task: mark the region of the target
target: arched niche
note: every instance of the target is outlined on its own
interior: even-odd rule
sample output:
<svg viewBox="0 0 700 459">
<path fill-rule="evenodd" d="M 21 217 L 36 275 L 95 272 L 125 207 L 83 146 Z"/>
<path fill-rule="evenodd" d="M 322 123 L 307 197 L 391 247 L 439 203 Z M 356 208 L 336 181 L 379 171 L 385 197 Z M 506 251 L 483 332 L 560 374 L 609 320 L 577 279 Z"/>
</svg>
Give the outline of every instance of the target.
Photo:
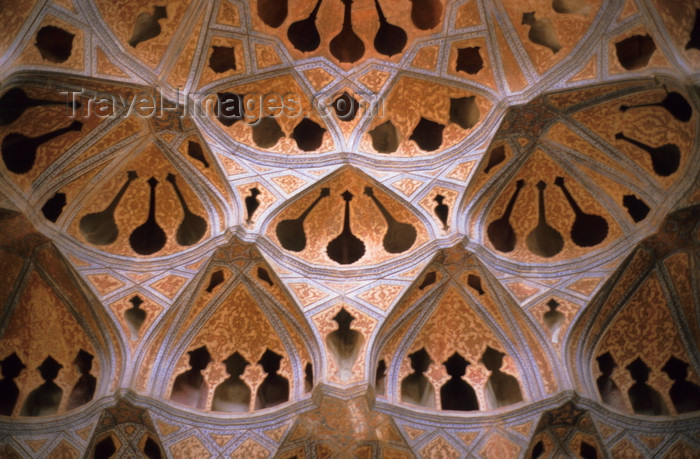
<svg viewBox="0 0 700 459">
<path fill-rule="evenodd" d="M 468 393 L 474 392 L 478 411 L 487 411 L 510 406 L 557 391 L 558 379 L 538 337 L 532 330 L 533 325 L 496 285 L 490 275 L 472 255 L 459 247 L 443 250 L 423 271 L 405 297 L 405 302 L 395 307 L 377 336 L 378 351 L 375 355 L 376 362 L 383 360 L 388 368 L 386 380 L 386 398 L 402 406 L 457 411 L 476 411 L 473 404 L 442 404 L 441 391 L 447 396 L 453 392 L 461 394 L 457 398 L 469 399 Z M 517 321 L 524 337 L 519 346 L 506 327 L 496 325 L 505 320 L 506 311 Z M 535 365 L 523 357 L 533 354 Z M 411 393 L 407 399 L 403 394 L 407 388 Z M 460 381 L 468 383 L 468 389 Z"/>
<path fill-rule="evenodd" d="M 1 307 L 5 312 L 0 339 L 0 366 L 2 370 L 2 399 L 0 403 L 4 415 L 31 417 L 69 413 L 97 399 L 114 388 L 114 379 L 119 377 L 123 355 L 121 345 L 113 340 L 114 332 L 110 320 L 91 305 L 98 301 L 88 290 L 72 268 L 54 245 L 36 232 L 30 223 L 18 213 L 1 209 L 0 220 L 5 231 L 0 243 L 0 254 L 6 275 L 0 294 Z"/>
<path fill-rule="evenodd" d="M 288 388 L 285 401 L 298 400 L 304 396 L 305 365 L 311 363 L 315 368 L 319 363 L 318 354 L 314 354 L 309 326 L 274 271 L 252 245 L 235 240 L 217 250 L 208 264 L 190 286 L 192 295 L 184 295 L 190 306 L 180 310 L 173 310 L 164 317 L 162 328 L 153 333 L 142 363 L 143 371 L 137 378 L 144 390 L 150 391 L 178 407 L 223 413 L 247 413 L 277 405 L 279 401 L 259 404 L 258 391 L 265 391 L 265 381 L 286 380 Z M 181 397 L 178 393 L 182 387 L 190 395 Z M 169 332 L 169 339 L 163 342 L 161 337 Z M 247 408 L 241 405 L 244 399 L 249 401 Z M 261 268 L 267 274 L 260 277 Z M 179 324 L 175 329 L 173 323 Z"/>
<path fill-rule="evenodd" d="M 692 184 L 697 171 L 697 163 L 692 153 L 697 131 L 695 99 L 680 82 L 670 78 L 653 80 L 637 80 L 602 84 L 547 94 L 508 109 L 457 210 L 470 214 L 468 233 L 471 239 L 480 240 L 493 256 L 510 264 L 562 264 L 604 254 L 630 236 L 650 234 Z M 649 192 L 654 188 L 665 198 L 658 200 Z"/>
<path fill-rule="evenodd" d="M 625 413 L 651 416 L 680 414 L 700 410 L 700 389 L 697 315 L 693 287 L 698 275 L 692 267 L 696 262 L 697 230 L 700 219 L 699 206 L 678 210 L 668 216 L 657 233 L 642 241 L 620 266 L 575 325 L 567 358 L 579 358 L 581 363 L 575 366 L 576 383 L 592 397 L 610 408 Z M 582 336 L 584 328 L 588 331 Z"/>
<path fill-rule="evenodd" d="M 284 205 L 264 223 L 267 228 L 265 232 L 266 237 L 285 254 L 316 265 L 353 268 L 383 263 L 398 257 L 404 257 L 414 252 L 429 240 L 432 226 L 406 203 L 399 199 L 369 176 L 351 167 L 344 167 L 299 197 Z"/>
</svg>

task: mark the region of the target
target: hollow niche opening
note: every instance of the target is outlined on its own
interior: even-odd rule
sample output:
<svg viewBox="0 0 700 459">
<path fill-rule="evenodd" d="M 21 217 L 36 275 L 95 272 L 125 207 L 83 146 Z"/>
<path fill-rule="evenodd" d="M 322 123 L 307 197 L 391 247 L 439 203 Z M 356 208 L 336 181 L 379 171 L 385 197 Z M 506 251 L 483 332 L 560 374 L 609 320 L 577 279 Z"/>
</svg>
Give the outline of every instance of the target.
<svg viewBox="0 0 700 459">
<path fill-rule="evenodd" d="M 265 116 L 252 126 L 252 138 L 256 145 L 261 148 L 272 148 L 277 144 L 280 138 L 284 137 L 284 134 L 276 118 L 271 116 Z"/>
<path fill-rule="evenodd" d="M 625 405 L 622 393 L 612 378 L 612 374 L 617 365 L 612 356 L 608 351 L 596 357 L 601 375 L 597 378 L 596 382 L 601 399 L 605 403 L 620 410 L 625 410 Z"/>
<path fill-rule="evenodd" d="M 637 223 L 645 219 L 648 214 L 650 210 L 649 206 L 642 200 L 638 198 L 634 195 L 624 195 L 623 198 L 623 204 L 631 218 Z"/>
<path fill-rule="evenodd" d="M 379 153 L 393 153 L 398 149 L 399 141 L 398 132 L 391 120 L 387 120 L 387 121 L 377 126 L 368 132 L 372 140 L 373 148 Z"/>
<path fill-rule="evenodd" d="M 312 363 L 308 362 L 305 367 L 304 391 L 306 393 L 310 392 L 313 388 L 314 377 L 313 374 L 313 368 Z"/>
<path fill-rule="evenodd" d="M 404 402 L 429 408 L 435 408 L 435 396 L 434 389 L 431 383 L 424 374 L 428 369 L 430 365 L 433 361 L 425 349 L 421 349 L 413 353 L 408 356 L 411 362 L 411 368 L 415 371 L 403 379 L 401 383 L 401 400 Z"/>
<path fill-rule="evenodd" d="M 456 65 L 456 72 L 462 71 L 471 75 L 477 74 L 484 66 L 484 61 L 479 52 L 480 48 L 479 46 L 472 47 L 460 48 L 458 50 Z"/>
<path fill-rule="evenodd" d="M 17 354 L 14 352 L 0 362 L 2 369 L 2 374 L 3 378 L 0 382 L 0 415 L 6 416 L 10 416 L 13 412 L 19 397 L 19 389 L 17 385 L 14 381 L 26 367 Z"/>
<path fill-rule="evenodd" d="M 635 70 L 645 67 L 648 63 L 652 54 L 656 51 L 656 46 L 653 39 L 648 35 L 634 35 L 615 43 L 617 57 L 618 61 L 623 68 L 627 70 Z"/>
<path fill-rule="evenodd" d="M 90 372 L 92 368 L 93 355 L 80 348 L 73 363 L 80 374 L 79 379 L 73 387 L 69 397 L 66 409 L 71 410 L 81 406 L 92 400 L 96 389 L 97 380 Z"/>
<path fill-rule="evenodd" d="M 161 459 L 162 457 L 161 449 L 158 445 L 152 438 L 148 437 L 144 445 L 143 451 L 148 459 Z"/>
<path fill-rule="evenodd" d="M 487 346 L 480 360 L 480 361 L 491 373 L 485 386 L 485 393 L 492 407 L 497 408 L 520 402 L 524 399 L 517 379 L 513 376 L 505 373 L 500 370 L 503 364 L 504 353 Z"/>
<path fill-rule="evenodd" d="M 580 446 L 579 453 L 583 459 L 597 459 L 598 456 L 596 448 L 584 441 L 582 441 Z"/>
<path fill-rule="evenodd" d="M 131 337 L 132 341 L 138 339 L 140 331 L 146 319 L 147 315 L 146 311 L 140 308 L 140 305 L 143 304 L 143 300 L 137 295 L 136 295 L 128 300 L 133 306 L 124 312 L 124 318 L 129 327 Z"/>
<path fill-rule="evenodd" d="M 459 353 L 456 352 L 443 363 L 451 378 L 440 388 L 441 408 L 444 410 L 471 411 L 479 409 L 477 396 L 474 390 L 462 377 L 466 374 L 466 369 L 470 362 L 463 358 Z"/>
<path fill-rule="evenodd" d="M 188 352 L 190 369 L 177 376 L 174 382 L 170 398 L 174 402 L 200 409 L 205 409 L 206 405 L 208 390 L 208 385 L 205 380 L 202 372 L 209 364 L 212 359 L 206 345 Z"/>
<path fill-rule="evenodd" d="M 289 381 L 283 376 L 276 373 L 280 368 L 280 362 L 283 357 L 267 348 L 258 363 L 262 366 L 267 375 L 256 391 L 255 409 L 262 409 L 278 405 L 289 400 Z"/>
<path fill-rule="evenodd" d="M 210 293 L 218 286 L 224 281 L 224 275 L 223 271 L 219 269 L 213 272 L 210 278 L 210 281 L 206 289 L 206 293 Z"/>
<path fill-rule="evenodd" d="M 43 27 L 37 32 L 35 45 L 40 52 L 43 59 L 54 63 L 63 63 L 71 56 L 73 40 L 75 35 L 66 31 L 61 28 L 49 25 Z"/>
<path fill-rule="evenodd" d="M 475 101 L 475 96 L 468 96 L 470 97 L 452 98 L 450 100 L 450 122 L 455 123 L 463 129 L 470 129 L 478 123 L 480 116 L 480 111 Z"/>
<path fill-rule="evenodd" d="M 113 439 L 110 435 L 98 442 L 95 446 L 93 458 L 96 459 L 108 459 L 112 457 L 112 455 L 116 453 L 116 447 Z"/>
<path fill-rule="evenodd" d="M 326 338 L 326 342 L 328 350 L 337 366 L 337 376 L 343 381 L 347 381 L 352 377 L 353 373 L 352 369 L 358 357 L 364 342 L 364 336 L 359 332 L 350 328 L 351 322 L 356 319 L 342 307 L 333 319 L 338 324 L 338 328 L 330 333 Z"/>
<path fill-rule="evenodd" d="M 386 391 L 386 373 L 387 367 L 385 362 L 383 359 L 378 362 L 376 370 L 375 379 L 375 390 L 376 394 L 381 395 L 385 395 Z"/>
<path fill-rule="evenodd" d="M 689 364 L 672 355 L 662 369 L 674 383 L 669 390 L 669 394 L 672 402 L 677 413 L 681 414 L 700 410 L 700 386 L 697 385 L 687 380 Z"/>
<path fill-rule="evenodd" d="M 245 369 L 249 364 L 238 352 L 235 352 L 223 361 L 227 372 L 230 376 L 216 387 L 212 403 L 212 411 L 233 412 L 246 412 L 250 410 L 251 391 L 245 382 L 239 377 L 244 373 Z"/>
<path fill-rule="evenodd" d="M 632 378 L 635 382 L 628 390 L 628 396 L 634 412 L 638 414 L 649 415 L 668 415 L 669 411 L 660 393 L 647 383 L 649 375 L 651 370 L 642 359 L 638 357 L 626 367 Z"/>
<path fill-rule="evenodd" d="M 58 410 L 63 394 L 63 390 L 54 382 L 60 370 L 63 366 L 49 355 L 38 368 L 42 377 L 45 382 L 30 392 L 25 401 L 20 414 L 22 416 L 42 416 L 55 414 Z"/>
<path fill-rule="evenodd" d="M 544 445 L 542 441 L 540 439 L 535 445 L 532 450 L 531 455 L 531 459 L 537 459 L 543 455 L 544 451 Z"/>
<path fill-rule="evenodd" d="M 58 219 L 62 213 L 63 209 L 67 202 L 66 199 L 66 195 L 63 193 L 55 193 L 41 208 L 42 213 L 46 219 L 50 221 L 55 223 Z"/>
<path fill-rule="evenodd" d="M 332 101 L 332 106 L 338 119 L 345 122 L 352 121 L 356 116 L 359 109 L 359 103 L 356 99 L 346 92 L 344 92 Z"/>
<path fill-rule="evenodd" d="M 212 53 L 209 60 L 209 67 L 216 73 L 223 73 L 229 70 L 236 70 L 235 47 L 212 46 Z"/>
<path fill-rule="evenodd" d="M 139 44 L 157 37 L 161 32 L 161 26 L 158 21 L 161 19 L 167 19 L 167 11 L 165 6 L 153 6 L 153 14 L 145 13 L 145 12 L 138 15 L 135 20 L 132 35 L 128 42 L 131 47 L 134 48 Z"/>
<path fill-rule="evenodd" d="M 414 129 L 409 139 L 415 141 L 418 146 L 423 150 L 428 152 L 437 150 L 442 145 L 443 131 L 445 126 L 441 124 L 422 117 Z"/>
<path fill-rule="evenodd" d="M 315 151 L 322 145 L 323 137 L 326 130 L 317 123 L 306 117 L 304 117 L 300 123 L 295 127 L 291 136 L 296 141 L 298 148 L 304 151 Z"/>
<path fill-rule="evenodd" d="M 204 152 L 200 144 L 192 141 L 188 141 L 188 145 L 187 150 L 189 156 L 194 159 L 202 163 L 205 168 L 209 168 L 209 164 L 205 157 Z"/>
</svg>

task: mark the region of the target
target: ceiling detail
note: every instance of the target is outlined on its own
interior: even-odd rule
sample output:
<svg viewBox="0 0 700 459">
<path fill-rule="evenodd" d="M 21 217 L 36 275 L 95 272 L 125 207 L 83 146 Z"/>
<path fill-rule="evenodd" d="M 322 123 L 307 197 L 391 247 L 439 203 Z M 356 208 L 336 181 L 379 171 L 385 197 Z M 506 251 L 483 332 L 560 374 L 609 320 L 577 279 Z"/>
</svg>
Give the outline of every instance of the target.
<svg viewBox="0 0 700 459">
<path fill-rule="evenodd" d="M 698 272 L 700 1 L 611 0 L 254 0 L 250 1 L 20 0 L 1 8 L 5 33 L 0 39 L 0 324 L 0 454 L 10 457 L 107 457 L 126 453 L 154 457 L 508 457 L 548 455 L 672 457 L 696 453 L 700 392 Z"/>
</svg>

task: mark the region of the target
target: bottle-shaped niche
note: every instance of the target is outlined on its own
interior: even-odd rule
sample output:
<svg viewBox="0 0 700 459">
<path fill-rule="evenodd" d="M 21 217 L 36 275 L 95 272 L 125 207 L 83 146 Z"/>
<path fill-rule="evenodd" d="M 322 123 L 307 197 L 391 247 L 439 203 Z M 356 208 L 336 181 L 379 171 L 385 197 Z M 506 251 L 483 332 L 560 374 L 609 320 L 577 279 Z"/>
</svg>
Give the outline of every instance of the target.
<svg viewBox="0 0 700 459">
<path fill-rule="evenodd" d="M 363 335 L 359 332 L 350 328 L 350 324 L 355 318 L 344 309 L 346 308 L 341 308 L 339 312 L 332 319 L 338 323 L 338 328 L 327 335 L 326 342 L 329 352 L 336 364 L 337 368 L 337 375 L 341 381 L 347 381 L 352 377 L 353 373 L 352 369 L 362 348 L 364 341 Z"/>
<path fill-rule="evenodd" d="M 642 142 L 626 136 L 622 132 L 618 132 L 615 136 L 616 139 L 623 140 L 644 150 L 650 155 L 653 169 L 656 174 L 663 177 L 668 176 L 676 172 L 679 166 L 681 156 L 679 147 L 671 142 L 658 147 L 652 147 Z"/>
<path fill-rule="evenodd" d="M 545 212 L 545 207 L 544 192 L 546 185 L 545 181 L 540 181 L 537 185 L 539 193 L 538 197 L 539 209 L 539 213 L 538 224 L 529 234 L 526 239 L 527 246 L 531 252 L 539 256 L 547 258 L 555 256 L 562 250 L 564 243 L 562 236 L 558 231 L 547 223 Z"/>
<path fill-rule="evenodd" d="M 624 104 L 620 106 L 620 111 L 625 112 L 629 110 L 643 107 L 658 106 L 663 108 L 676 119 L 682 122 L 688 122 L 692 116 L 692 108 L 685 98 L 677 92 L 673 91 L 668 93 L 662 101 L 655 103 L 648 103 L 629 106 Z"/>
<path fill-rule="evenodd" d="M 372 187 L 365 187 L 364 194 L 371 198 L 383 216 L 387 224 L 387 228 L 383 240 L 383 246 L 386 251 L 393 254 L 403 253 L 411 248 L 417 238 L 417 233 L 413 225 L 406 223 L 397 221 L 378 199 L 374 194 Z"/>
<path fill-rule="evenodd" d="M 235 352 L 222 362 L 226 366 L 226 370 L 230 376 L 216 387 L 212 404 L 212 411 L 235 412 L 248 412 L 250 409 L 251 391 L 247 384 L 239 377 L 244 373 L 245 369 L 249 364 L 244 357 L 237 352 Z"/>
<path fill-rule="evenodd" d="M 330 195 L 330 188 L 322 188 L 319 195 L 307 208 L 300 216 L 294 219 L 287 219 L 278 223 L 276 227 L 276 235 L 283 248 L 290 251 L 299 252 L 303 251 L 306 247 L 307 242 L 307 238 L 304 226 L 304 221 L 316 205 L 324 198 Z"/>
<path fill-rule="evenodd" d="M 333 260 L 340 264 L 351 264 L 359 260 L 365 254 L 365 246 L 364 242 L 355 236 L 352 232 L 350 226 L 350 202 L 354 196 L 347 189 L 342 195 L 345 204 L 345 208 L 343 228 L 342 232 L 335 238 L 329 242 L 326 248 L 327 255 Z"/>
<path fill-rule="evenodd" d="M 555 181 L 555 185 L 561 189 L 575 214 L 575 219 L 570 231 L 570 235 L 573 242 L 581 247 L 591 247 L 600 244 L 606 237 L 608 233 L 608 225 L 606 220 L 599 215 L 584 213 L 566 187 L 563 177 L 556 177 Z"/>
<path fill-rule="evenodd" d="M 545 325 L 549 333 L 551 342 L 554 343 L 559 343 L 559 337 L 565 318 L 564 314 L 557 310 L 559 304 L 556 300 L 552 299 L 547 304 L 549 310 L 544 313 L 543 317 Z"/>
<path fill-rule="evenodd" d="M 188 351 L 190 368 L 176 377 L 171 391 L 170 400 L 181 404 L 200 409 L 205 409 L 209 387 L 203 376 L 202 372 L 209 364 L 212 359 L 206 345 L 194 350 Z"/>
<path fill-rule="evenodd" d="M 159 251 L 165 246 L 166 241 L 166 237 L 165 233 L 156 220 L 155 214 L 156 212 L 156 187 L 159 182 L 155 177 L 151 177 L 148 181 L 150 189 L 150 193 L 149 210 L 147 220 L 133 231 L 130 236 L 129 241 L 132 248 L 135 252 L 141 255 L 150 255 Z"/>
<path fill-rule="evenodd" d="M 22 416 L 40 416 L 51 415 L 57 413 L 63 394 L 63 390 L 54 382 L 60 370 L 63 366 L 49 355 L 38 368 L 42 377 L 45 382 L 29 393 L 25 401 L 20 414 Z"/>
<path fill-rule="evenodd" d="M 506 253 L 511 251 L 515 248 L 516 242 L 516 237 L 514 229 L 510 222 L 510 217 L 516 202 L 519 192 L 525 185 L 525 181 L 521 179 L 516 182 L 516 187 L 504 213 L 500 218 L 491 222 L 487 228 L 487 234 L 490 241 L 496 250 Z"/>
<path fill-rule="evenodd" d="M 413 23 L 419 30 L 428 30 L 437 26 L 442 18 L 443 8 L 440 0 L 411 0 L 412 4 L 411 17 Z"/>
<path fill-rule="evenodd" d="M 128 300 L 133 306 L 124 312 L 124 317 L 129 327 L 131 338 L 131 340 L 137 340 L 139 336 L 140 330 L 144 323 L 147 315 L 146 311 L 139 307 L 144 302 L 137 294 Z"/>
<path fill-rule="evenodd" d="M 288 29 L 287 36 L 290 41 L 295 48 L 303 52 L 308 52 L 316 50 L 320 44 L 320 36 L 316 24 L 316 19 L 322 0 L 317 0 L 316 5 L 307 18 L 292 23 Z"/>
<path fill-rule="evenodd" d="M 278 405 L 289 400 L 289 383 L 287 379 L 277 373 L 280 368 L 280 362 L 283 357 L 268 349 L 266 350 L 258 362 L 267 374 L 265 378 L 258 388 L 256 394 L 255 409 L 261 409 Z"/>
<path fill-rule="evenodd" d="M 520 402 L 523 398 L 518 380 L 513 376 L 505 373 L 500 370 L 502 366 L 503 362 L 504 353 L 487 346 L 480 360 L 480 361 L 491 373 L 485 386 L 485 393 L 492 407 L 496 408 Z"/>
<path fill-rule="evenodd" d="M 270 27 L 275 28 L 280 27 L 287 17 L 288 11 L 288 0 L 259 0 L 257 3 L 257 14 L 264 23 Z"/>
<path fill-rule="evenodd" d="M 428 369 L 431 363 L 433 362 L 426 350 L 422 347 L 421 349 L 409 355 L 408 356 L 411 362 L 411 366 L 414 372 L 404 377 L 401 383 L 401 400 L 406 403 L 431 408 L 435 408 L 435 392 L 431 383 L 424 374 Z"/>
<path fill-rule="evenodd" d="M 451 378 L 440 388 L 441 409 L 446 410 L 471 411 L 479 409 L 477 396 L 474 390 L 462 377 L 466 374 L 466 369 L 470 362 L 463 358 L 459 353 L 456 352 L 443 363 Z"/>
<path fill-rule="evenodd" d="M 618 410 L 625 411 L 626 407 L 622 393 L 612 378 L 612 374 L 617 365 L 609 351 L 596 357 L 601 374 L 596 381 L 599 393 L 603 402 L 608 405 L 617 408 Z"/>
<path fill-rule="evenodd" d="M 0 149 L 2 154 L 2 158 L 8 170 L 16 174 L 24 174 L 30 171 L 34 165 L 38 149 L 41 145 L 69 132 L 81 130 L 83 125 L 81 122 L 76 120 L 66 127 L 58 129 L 36 137 L 30 137 L 14 132 L 9 133 L 3 140 Z"/>
<path fill-rule="evenodd" d="M 88 214 L 82 217 L 79 223 L 79 229 L 84 238 L 93 245 L 108 245 L 112 243 L 117 239 L 119 232 L 115 219 L 115 212 L 118 205 L 130 184 L 134 180 L 139 177 L 135 171 L 127 171 L 127 179 L 110 203 L 104 210 Z"/>
<path fill-rule="evenodd" d="M 66 105 L 72 108 L 73 113 L 82 105 L 77 101 L 73 102 L 57 101 L 30 98 L 22 88 L 12 88 L 0 97 L 0 126 L 8 125 L 15 121 L 29 108 L 38 106 L 55 105 Z"/>
<path fill-rule="evenodd" d="M 353 0 L 342 0 L 345 7 L 343 25 L 340 33 L 331 40 L 329 47 L 331 54 L 342 63 L 352 63 L 357 61 L 364 55 L 365 47 L 363 42 L 353 29 L 352 22 L 352 4 Z"/>
<path fill-rule="evenodd" d="M 17 385 L 14 381 L 26 367 L 16 353 L 14 352 L 0 362 L 2 369 L 2 374 L 3 378 L 0 382 L 0 415 L 7 416 L 11 416 L 16 405 L 19 395 L 19 389 Z"/>
<path fill-rule="evenodd" d="M 96 389 L 97 380 L 90 372 L 92 368 L 92 363 L 94 356 L 80 348 L 73 362 L 81 376 L 73 387 L 70 393 L 66 409 L 71 410 L 83 405 L 92 400 Z"/>
<path fill-rule="evenodd" d="M 179 245 L 184 246 L 194 245 L 201 240 L 205 233 L 207 228 L 207 223 L 205 219 L 191 212 L 176 182 L 176 178 L 173 174 L 169 173 L 165 179 L 171 183 L 177 195 L 183 211 L 183 218 L 176 232 L 176 240 Z"/>
<path fill-rule="evenodd" d="M 400 53 L 403 49 L 407 41 L 407 34 L 401 27 L 388 23 L 384 15 L 378 0 L 375 0 L 375 8 L 376 8 L 380 24 L 379 28 L 375 36 L 374 42 L 374 46 L 378 53 L 391 57 L 392 55 Z"/>
<path fill-rule="evenodd" d="M 626 367 L 635 383 L 628 389 L 628 396 L 634 412 L 637 414 L 650 415 L 668 415 L 669 411 L 660 393 L 647 384 L 650 371 L 651 370 L 642 359 L 638 357 Z"/>
</svg>

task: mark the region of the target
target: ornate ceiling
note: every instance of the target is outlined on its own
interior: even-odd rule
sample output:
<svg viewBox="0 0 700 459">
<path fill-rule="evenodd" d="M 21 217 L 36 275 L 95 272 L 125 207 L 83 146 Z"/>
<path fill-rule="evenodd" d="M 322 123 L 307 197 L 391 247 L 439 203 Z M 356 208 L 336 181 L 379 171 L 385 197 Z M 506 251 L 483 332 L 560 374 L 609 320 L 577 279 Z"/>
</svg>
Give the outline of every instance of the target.
<svg viewBox="0 0 700 459">
<path fill-rule="evenodd" d="M 700 123 L 700 1 L 626 0 L 342 0 L 169 0 L 20 0 L 0 8 L 5 32 L 0 39 L 0 266 L 4 276 L 0 288 L 0 447 L 3 457 L 489 457 L 692 457 L 700 452 L 700 248 Z"/>
</svg>

